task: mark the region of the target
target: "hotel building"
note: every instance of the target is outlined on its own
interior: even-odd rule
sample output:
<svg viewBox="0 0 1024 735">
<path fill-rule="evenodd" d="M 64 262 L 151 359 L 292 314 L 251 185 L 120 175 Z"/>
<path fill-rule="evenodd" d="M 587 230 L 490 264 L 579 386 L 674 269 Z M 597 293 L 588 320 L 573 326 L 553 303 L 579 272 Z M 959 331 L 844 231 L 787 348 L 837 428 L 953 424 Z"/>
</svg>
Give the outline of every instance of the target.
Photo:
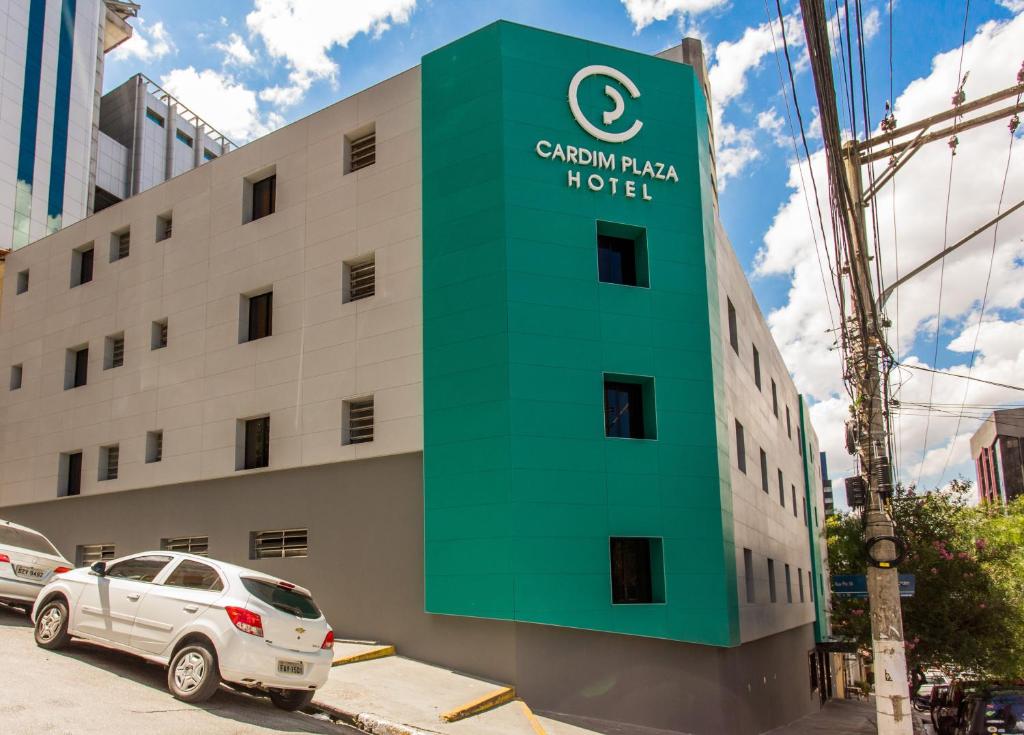
<svg viewBox="0 0 1024 735">
<path fill-rule="evenodd" d="M 266 571 L 311 588 L 340 637 L 394 642 L 399 653 L 515 685 L 536 710 L 697 733 L 758 733 L 816 710 L 828 686 L 819 645 L 828 635 L 822 477 L 816 433 L 719 221 L 706 75 L 699 43 L 690 40 L 655 57 L 499 21 L 426 55 L 420 65 L 9 254 L 0 309 L 0 365 L 10 372 L 10 389 L 0 392 L 0 517 L 41 529 L 80 564 L 158 547 L 190 550 Z"/>
</svg>

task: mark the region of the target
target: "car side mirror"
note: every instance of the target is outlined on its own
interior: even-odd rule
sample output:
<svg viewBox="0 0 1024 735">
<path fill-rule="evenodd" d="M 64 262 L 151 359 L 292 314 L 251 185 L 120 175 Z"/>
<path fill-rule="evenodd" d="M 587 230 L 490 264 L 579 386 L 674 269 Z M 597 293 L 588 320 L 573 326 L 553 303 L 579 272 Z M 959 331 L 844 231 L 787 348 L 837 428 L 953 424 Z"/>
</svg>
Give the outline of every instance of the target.
<svg viewBox="0 0 1024 735">
<path fill-rule="evenodd" d="M 106 575 L 106 562 L 102 561 L 98 561 L 90 567 L 92 572 L 98 576 L 102 577 Z"/>
</svg>

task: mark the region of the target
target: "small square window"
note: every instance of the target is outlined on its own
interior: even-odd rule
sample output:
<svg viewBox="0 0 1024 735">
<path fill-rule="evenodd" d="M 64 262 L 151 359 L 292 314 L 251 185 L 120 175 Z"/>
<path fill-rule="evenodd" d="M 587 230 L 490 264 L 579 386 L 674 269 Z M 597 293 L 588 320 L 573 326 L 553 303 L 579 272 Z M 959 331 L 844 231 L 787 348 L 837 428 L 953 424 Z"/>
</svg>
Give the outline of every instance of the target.
<svg viewBox="0 0 1024 735">
<path fill-rule="evenodd" d="M 164 119 L 162 115 L 151 109 L 147 107 L 146 111 L 146 115 L 147 119 L 163 128 L 164 125 Z"/>
<path fill-rule="evenodd" d="M 598 266 L 600 282 L 631 286 L 649 287 L 649 275 L 646 232 L 645 228 L 600 221 L 597 221 Z"/>
<path fill-rule="evenodd" d="M 189 147 L 193 147 L 193 138 L 189 135 L 180 129 L 176 129 L 176 136 L 177 140 Z"/>
<path fill-rule="evenodd" d="M 743 549 L 744 567 L 745 594 L 747 603 L 751 604 L 756 601 L 755 588 L 755 581 L 754 577 L 752 551 L 747 548 Z"/>
<path fill-rule="evenodd" d="M 87 344 L 81 347 L 71 348 L 66 351 L 65 380 L 65 389 L 71 389 L 87 385 L 89 352 Z"/>
<path fill-rule="evenodd" d="M 81 491 L 82 459 L 82 451 L 75 451 L 60 454 L 58 497 L 78 496 Z"/>
<path fill-rule="evenodd" d="M 374 440 L 374 397 L 369 397 L 343 401 L 342 431 L 342 445 L 365 443 Z"/>
<path fill-rule="evenodd" d="M 775 603 L 777 602 L 776 580 L 775 573 L 775 563 L 773 559 L 769 558 L 767 562 L 769 589 L 770 602 Z"/>
<path fill-rule="evenodd" d="M 743 425 L 737 420 L 735 424 L 736 449 L 737 453 L 737 466 L 741 472 L 746 473 L 745 437 Z"/>
<path fill-rule="evenodd" d="M 165 348 L 168 344 L 168 318 L 153 321 L 151 325 L 151 350 L 155 350 Z"/>
<path fill-rule="evenodd" d="M 22 387 L 23 369 L 22 364 L 18 364 L 11 367 L 10 382 L 10 390 L 17 390 Z"/>
<path fill-rule="evenodd" d="M 93 243 L 87 245 L 72 251 L 71 278 L 70 286 L 73 288 L 89 282 L 93 280 L 94 250 Z"/>
<path fill-rule="evenodd" d="M 171 238 L 173 233 L 173 226 L 172 213 L 169 212 L 156 218 L 156 227 L 155 240 L 158 242 Z"/>
<path fill-rule="evenodd" d="M 263 292 L 250 295 L 243 294 L 240 298 L 240 308 L 239 343 L 248 342 L 272 336 L 273 296 L 272 290 L 264 290 Z"/>
<path fill-rule="evenodd" d="M 118 334 L 109 336 L 105 339 L 104 364 L 104 370 L 121 367 L 124 363 L 124 332 Z"/>
<path fill-rule="evenodd" d="M 130 230 L 127 228 L 111 234 L 110 241 L 110 252 L 109 259 L 111 263 L 128 257 L 130 253 Z"/>
<path fill-rule="evenodd" d="M 118 478 L 119 468 L 119 445 L 116 444 L 100 448 L 98 480 L 103 481 L 114 480 Z"/>
<path fill-rule="evenodd" d="M 752 346 L 754 381 L 756 386 L 760 391 L 762 386 L 761 382 L 760 359 L 759 351 L 756 346 Z"/>
<path fill-rule="evenodd" d="M 618 438 L 641 439 L 656 439 L 655 405 L 654 398 L 654 383 L 652 378 L 623 375 L 604 374 L 605 425 L 606 436 Z"/>
<path fill-rule="evenodd" d="M 345 159 L 344 174 L 352 173 L 374 164 L 376 159 L 376 148 L 375 125 L 369 125 L 345 137 Z"/>
<path fill-rule="evenodd" d="M 146 443 L 146 463 L 153 463 L 162 461 L 163 435 L 162 430 L 156 430 L 147 432 Z"/>
<path fill-rule="evenodd" d="M 665 602 L 665 590 L 662 540 L 658 538 L 628 537 L 612 537 L 610 541 L 612 604 L 640 604 L 661 603 Z"/>
<path fill-rule="evenodd" d="M 211 161 L 219 157 L 214 152 L 207 148 L 204 147 L 203 156 L 206 161 Z"/>
<path fill-rule="evenodd" d="M 372 254 L 367 257 L 363 257 L 353 261 L 344 263 L 343 268 L 343 303 L 369 298 L 375 295 L 375 258 Z"/>
<path fill-rule="evenodd" d="M 728 325 L 730 344 L 736 354 L 739 355 L 738 338 L 737 315 L 733 303 L 727 298 Z"/>
<path fill-rule="evenodd" d="M 270 423 L 269 415 L 250 419 L 240 420 L 238 424 L 238 450 L 236 456 L 236 470 L 244 470 L 269 467 Z"/>
<path fill-rule="evenodd" d="M 255 560 L 270 558 L 292 558 L 308 556 L 308 529 L 288 529 L 284 530 L 257 531 L 250 533 L 250 559 Z"/>
<path fill-rule="evenodd" d="M 16 294 L 21 294 L 27 292 L 29 288 L 29 270 L 27 269 L 17 273 Z"/>
</svg>

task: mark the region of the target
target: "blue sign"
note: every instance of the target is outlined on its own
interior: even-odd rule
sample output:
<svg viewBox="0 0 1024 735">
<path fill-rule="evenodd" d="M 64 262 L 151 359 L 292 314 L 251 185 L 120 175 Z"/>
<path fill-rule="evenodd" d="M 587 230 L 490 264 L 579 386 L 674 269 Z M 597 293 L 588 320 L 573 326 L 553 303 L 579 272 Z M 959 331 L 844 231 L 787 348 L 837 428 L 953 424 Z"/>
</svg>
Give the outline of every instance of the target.
<svg viewBox="0 0 1024 735">
<path fill-rule="evenodd" d="M 867 597 L 867 575 L 832 575 L 831 580 L 832 591 L 835 596 L 850 597 Z M 899 574 L 899 588 L 901 597 L 913 597 L 916 587 L 916 580 L 914 574 Z"/>
</svg>

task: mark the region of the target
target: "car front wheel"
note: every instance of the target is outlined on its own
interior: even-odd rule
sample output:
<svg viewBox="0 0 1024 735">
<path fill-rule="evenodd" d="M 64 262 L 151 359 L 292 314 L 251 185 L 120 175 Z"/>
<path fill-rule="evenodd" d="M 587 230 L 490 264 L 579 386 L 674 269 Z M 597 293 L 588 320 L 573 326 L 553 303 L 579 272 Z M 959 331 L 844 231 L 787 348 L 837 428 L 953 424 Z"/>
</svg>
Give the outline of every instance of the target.
<svg viewBox="0 0 1024 735">
<path fill-rule="evenodd" d="M 271 700 L 274 705 L 279 708 L 286 711 L 296 711 L 302 709 L 310 704 L 314 695 L 314 690 L 293 690 L 269 689 L 268 693 Z"/>
<path fill-rule="evenodd" d="M 215 657 L 208 646 L 200 643 L 185 645 L 173 657 L 168 670 L 168 687 L 173 696 L 179 700 L 191 703 L 205 702 L 216 692 L 220 683 L 220 677 Z"/>
<path fill-rule="evenodd" d="M 39 615 L 36 622 L 34 635 L 37 645 L 48 650 L 55 650 L 65 647 L 70 641 L 71 637 L 68 633 L 68 609 L 66 603 L 60 599 L 55 599 L 44 606 Z"/>
</svg>

